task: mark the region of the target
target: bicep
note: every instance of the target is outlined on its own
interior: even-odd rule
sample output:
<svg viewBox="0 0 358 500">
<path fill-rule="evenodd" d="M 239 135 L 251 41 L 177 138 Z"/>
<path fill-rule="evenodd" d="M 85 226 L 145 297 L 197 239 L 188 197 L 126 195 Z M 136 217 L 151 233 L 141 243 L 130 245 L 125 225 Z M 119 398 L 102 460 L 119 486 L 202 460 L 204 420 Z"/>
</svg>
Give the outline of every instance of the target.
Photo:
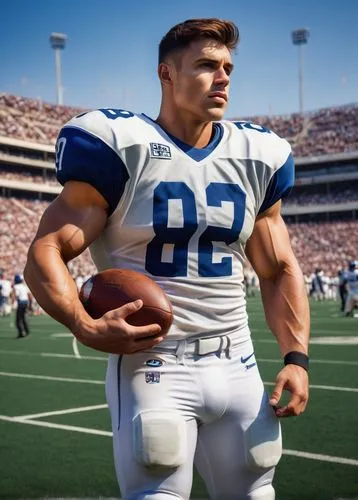
<svg viewBox="0 0 358 500">
<path fill-rule="evenodd" d="M 280 214 L 281 202 L 279 201 L 258 217 L 256 220 L 252 234 L 247 242 L 245 252 L 252 266 L 260 278 L 274 278 L 284 268 L 290 265 L 297 265 L 296 260 L 291 245 L 287 228 Z"/>
<path fill-rule="evenodd" d="M 82 182 L 71 181 L 66 183 L 61 193 L 51 205 L 47 208 L 42 217 L 39 225 L 37 233 L 32 243 L 31 248 L 37 247 L 50 246 L 59 252 L 64 261 L 67 262 L 83 252 L 100 234 L 104 229 L 107 219 L 107 214 L 108 204 L 101 194 L 94 188 L 90 185 Z"/>
</svg>

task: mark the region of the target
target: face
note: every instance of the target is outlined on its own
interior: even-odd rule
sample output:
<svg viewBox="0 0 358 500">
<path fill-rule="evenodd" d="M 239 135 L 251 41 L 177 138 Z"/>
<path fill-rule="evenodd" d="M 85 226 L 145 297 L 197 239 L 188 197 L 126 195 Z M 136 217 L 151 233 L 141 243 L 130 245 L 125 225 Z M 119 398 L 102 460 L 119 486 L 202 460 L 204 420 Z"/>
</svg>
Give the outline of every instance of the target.
<svg viewBox="0 0 358 500">
<path fill-rule="evenodd" d="M 224 45 L 212 39 L 205 39 L 192 42 L 188 48 L 174 56 L 168 67 L 170 74 L 169 94 L 176 109 L 188 112 L 194 119 L 201 121 L 212 121 L 222 119 L 228 103 L 230 77 L 233 67 L 230 50 Z"/>
</svg>

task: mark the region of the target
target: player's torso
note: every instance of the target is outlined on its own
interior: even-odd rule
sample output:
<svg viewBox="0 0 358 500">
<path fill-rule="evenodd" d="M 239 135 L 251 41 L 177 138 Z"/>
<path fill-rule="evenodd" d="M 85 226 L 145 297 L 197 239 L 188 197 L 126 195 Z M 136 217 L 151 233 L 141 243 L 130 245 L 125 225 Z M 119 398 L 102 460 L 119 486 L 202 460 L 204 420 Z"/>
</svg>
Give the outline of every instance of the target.
<svg viewBox="0 0 358 500">
<path fill-rule="evenodd" d="M 139 270 L 145 269 L 154 276 L 191 278 L 206 277 L 224 278 L 241 275 L 242 269 L 233 259 L 245 259 L 243 249 L 252 230 L 257 211 L 258 198 L 255 194 L 259 189 L 257 176 L 249 160 L 234 158 L 230 148 L 229 131 L 225 129 L 222 144 L 200 161 L 192 158 L 168 138 L 163 137 L 156 129 L 150 128 L 141 143 L 123 153 L 124 161 L 132 175 L 128 182 L 121 202 L 109 220 L 105 234 L 106 248 L 111 253 L 120 250 L 120 258 Z"/>
<path fill-rule="evenodd" d="M 253 145 L 245 134 L 238 134 L 238 126 L 227 122 L 215 126 L 219 142 L 199 159 L 195 152 L 187 152 L 146 116 L 130 116 L 111 119 L 111 139 L 129 174 L 123 194 L 116 208 L 109 218 L 104 232 L 92 246 L 91 251 L 95 263 L 100 270 L 112 267 L 130 268 L 148 274 L 166 291 L 173 305 L 175 321 L 170 333 L 173 338 L 224 334 L 241 329 L 246 331 L 247 321 L 243 280 L 244 246 L 253 229 L 255 219 L 264 197 L 270 171 L 257 154 L 255 160 L 251 159 Z M 257 130 L 258 136 L 265 131 Z"/>
</svg>

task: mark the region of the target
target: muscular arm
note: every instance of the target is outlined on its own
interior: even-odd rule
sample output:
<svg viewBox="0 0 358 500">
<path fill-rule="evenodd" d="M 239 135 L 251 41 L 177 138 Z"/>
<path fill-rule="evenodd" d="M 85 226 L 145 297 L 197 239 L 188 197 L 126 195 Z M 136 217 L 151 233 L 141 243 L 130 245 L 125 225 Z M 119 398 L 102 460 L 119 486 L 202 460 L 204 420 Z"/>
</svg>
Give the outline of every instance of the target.
<svg viewBox="0 0 358 500">
<path fill-rule="evenodd" d="M 138 310 L 142 305 L 141 301 L 132 302 L 107 313 L 100 319 L 94 320 L 87 314 L 79 299 L 76 285 L 67 268 L 66 264 L 85 250 L 103 232 L 107 219 L 107 203 L 100 193 L 89 184 L 75 181 L 66 182 L 62 192 L 43 214 L 36 236 L 30 247 L 24 274 L 26 282 L 41 307 L 56 320 L 67 326 L 82 343 L 100 351 L 122 354 L 150 348 L 162 340 L 159 336 L 160 328 L 157 324 L 134 328 L 125 321 L 126 316 Z"/>
<path fill-rule="evenodd" d="M 302 273 L 292 250 L 287 229 L 280 214 L 281 202 L 278 202 L 257 218 L 252 235 L 248 241 L 246 248 L 247 256 L 259 278 L 262 297 L 267 323 L 277 339 L 281 351 L 283 355 L 291 351 L 299 351 L 307 354 L 308 349 L 310 322 L 309 306 Z M 282 372 L 292 378 L 297 376 L 300 380 L 296 380 L 293 385 L 279 377 L 272 399 L 273 404 L 279 401 L 283 387 L 293 390 L 293 394 L 297 393 L 297 397 L 288 406 L 287 414 L 298 414 L 304 409 L 308 396 L 308 380 L 307 375 L 303 368 L 295 365 L 287 365 Z M 302 404 L 293 405 L 297 404 L 299 398 Z"/>
<path fill-rule="evenodd" d="M 291 351 L 301 351 L 307 355 L 310 323 L 309 314 L 309 306 L 302 273 L 291 247 L 287 228 L 280 214 L 280 201 L 257 218 L 252 235 L 247 243 L 246 250 L 247 256 L 259 278 L 262 297 L 267 323 L 277 339 L 283 356 Z"/>
<path fill-rule="evenodd" d="M 87 184 L 72 181 L 65 184 L 63 191 L 46 210 L 43 215 L 36 235 L 29 249 L 24 275 L 26 282 L 42 308 L 55 319 L 65 325 L 71 330 L 76 329 L 76 324 L 90 319 L 83 307 L 78 297 L 77 287 L 68 270 L 66 264 L 85 250 L 99 235 L 105 226 L 107 218 L 106 209 L 106 202 L 96 190 Z"/>
</svg>

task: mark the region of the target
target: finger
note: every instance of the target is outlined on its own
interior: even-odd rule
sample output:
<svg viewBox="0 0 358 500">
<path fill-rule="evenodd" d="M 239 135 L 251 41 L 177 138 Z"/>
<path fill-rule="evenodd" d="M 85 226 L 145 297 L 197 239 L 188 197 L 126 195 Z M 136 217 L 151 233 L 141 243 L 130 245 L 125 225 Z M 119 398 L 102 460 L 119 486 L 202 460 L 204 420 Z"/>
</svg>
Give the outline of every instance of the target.
<svg viewBox="0 0 358 500">
<path fill-rule="evenodd" d="M 133 340 L 142 339 L 148 337 L 154 337 L 158 336 L 161 332 L 161 326 L 158 324 L 151 324 L 143 326 L 133 326 L 128 324 L 127 330 L 129 334 L 133 337 Z"/>
<path fill-rule="evenodd" d="M 280 400 L 282 395 L 282 392 L 284 388 L 285 383 L 285 379 L 279 379 L 276 383 L 274 390 L 271 395 L 269 402 L 271 406 L 276 406 Z"/>
<path fill-rule="evenodd" d="M 288 409 L 287 404 L 286 406 L 280 407 L 279 406 L 275 412 L 278 418 L 282 418 L 292 416 L 289 410 Z"/>
<path fill-rule="evenodd" d="M 161 336 L 157 337 L 153 337 L 150 339 L 145 339 L 139 340 L 135 342 L 135 347 L 133 352 L 137 352 L 151 349 L 164 340 L 164 336 Z"/>
<path fill-rule="evenodd" d="M 121 318 L 125 318 L 130 315 L 133 314 L 139 310 L 143 307 L 143 300 L 139 299 L 132 302 L 130 302 L 118 308 L 118 312 L 120 312 L 120 314 Z"/>
<path fill-rule="evenodd" d="M 293 394 L 290 401 L 289 400 L 288 404 L 283 407 L 278 409 L 276 413 L 277 417 L 299 416 L 303 411 L 303 403 L 301 397 L 296 394 Z"/>
</svg>

